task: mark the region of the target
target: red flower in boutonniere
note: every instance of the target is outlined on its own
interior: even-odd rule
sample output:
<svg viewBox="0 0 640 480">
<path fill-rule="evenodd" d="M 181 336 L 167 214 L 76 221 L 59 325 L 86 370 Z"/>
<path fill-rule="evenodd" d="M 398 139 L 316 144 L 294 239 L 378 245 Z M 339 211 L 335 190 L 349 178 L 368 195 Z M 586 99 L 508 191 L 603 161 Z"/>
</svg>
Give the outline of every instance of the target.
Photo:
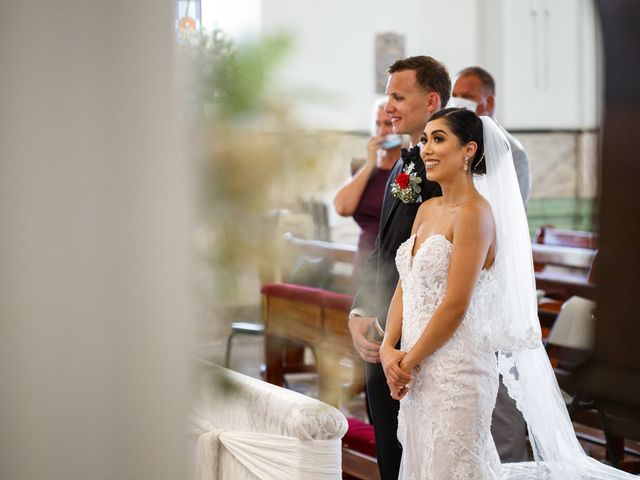
<svg viewBox="0 0 640 480">
<path fill-rule="evenodd" d="M 414 171 L 414 164 L 412 162 L 403 168 L 403 170 L 396 178 L 391 187 L 391 194 L 405 203 L 417 203 L 421 190 L 420 184 L 422 180 Z"/>
<path fill-rule="evenodd" d="M 410 178 L 409 174 L 402 172 L 397 176 L 396 181 L 396 182 L 401 189 L 405 189 L 409 184 L 410 182 Z"/>
</svg>

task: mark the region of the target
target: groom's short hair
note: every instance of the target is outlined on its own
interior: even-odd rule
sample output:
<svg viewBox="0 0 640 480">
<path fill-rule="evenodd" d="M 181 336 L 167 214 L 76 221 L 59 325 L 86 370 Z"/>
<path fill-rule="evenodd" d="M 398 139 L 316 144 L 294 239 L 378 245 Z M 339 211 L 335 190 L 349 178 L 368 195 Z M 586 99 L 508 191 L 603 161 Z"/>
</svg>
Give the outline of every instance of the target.
<svg viewBox="0 0 640 480">
<path fill-rule="evenodd" d="M 432 91 L 438 93 L 440 97 L 442 106 L 446 105 L 449 100 L 451 92 L 451 81 L 449 73 L 445 65 L 432 57 L 428 56 L 414 56 L 401 59 L 396 61 L 388 67 L 387 72 L 390 74 L 401 71 L 412 70 L 415 72 L 416 80 L 419 85 L 427 91 Z"/>
</svg>

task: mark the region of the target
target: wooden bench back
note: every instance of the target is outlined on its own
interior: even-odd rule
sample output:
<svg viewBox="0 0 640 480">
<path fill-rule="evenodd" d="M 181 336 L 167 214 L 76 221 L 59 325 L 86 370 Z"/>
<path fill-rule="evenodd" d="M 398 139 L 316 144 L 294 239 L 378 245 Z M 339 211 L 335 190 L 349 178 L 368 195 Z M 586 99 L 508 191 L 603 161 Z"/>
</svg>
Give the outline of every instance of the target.
<svg viewBox="0 0 640 480">
<path fill-rule="evenodd" d="M 301 255 L 305 254 L 316 257 L 322 257 L 328 260 L 330 264 L 330 280 L 327 289 L 342 293 L 351 293 L 352 287 L 351 277 L 353 272 L 353 265 L 357 248 L 356 246 L 316 240 L 303 239 L 286 233 L 283 240 L 284 241 L 285 263 L 290 267 L 293 261 Z M 287 271 L 287 266 L 283 269 Z"/>
<path fill-rule="evenodd" d="M 532 245 L 532 251 L 537 287 L 545 291 L 547 295 L 564 301 L 572 295 L 577 295 L 592 299 L 595 294 L 595 271 L 594 266 L 596 259 L 598 243 L 598 233 L 559 229 L 546 225 L 537 230 L 535 241 Z"/>
<path fill-rule="evenodd" d="M 535 271 L 542 271 L 548 265 L 583 270 L 587 275 L 591 270 L 593 259 L 598 248 L 598 234 L 593 232 L 558 229 L 550 225 L 543 225 L 536 232 L 535 241 L 532 245 Z M 556 249 L 552 247 L 560 247 Z"/>
<path fill-rule="evenodd" d="M 583 248 L 595 250 L 598 249 L 598 234 L 593 232 L 558 229 L 550 225 L 543 225 L 536 231 L 536 243 L 550 245 Z"/>
<path fill-rule="evenodd" d="M 335 243 L 318 240 L 311 240 L 299 238 L 289 235 L 285 235 L 285 240 L 286 244 L 301 253 L 306 252 L 314 254 L 323 255 L 328 258 L 334 263 L 340 263 L 353 264 L 357 247 L 355 246 Z"/>
<path fill-rule="evenodd" d="M 560 267 L 572 271 L 578 270 L 586 274 L 590 271 L 592 263 L 597 251 L 585 248 L 551 245 L 532 243 L 532 253 L 534 264 L 536 267 L 536 271 L 540 271 L 549 266 Z"/>
</svg>

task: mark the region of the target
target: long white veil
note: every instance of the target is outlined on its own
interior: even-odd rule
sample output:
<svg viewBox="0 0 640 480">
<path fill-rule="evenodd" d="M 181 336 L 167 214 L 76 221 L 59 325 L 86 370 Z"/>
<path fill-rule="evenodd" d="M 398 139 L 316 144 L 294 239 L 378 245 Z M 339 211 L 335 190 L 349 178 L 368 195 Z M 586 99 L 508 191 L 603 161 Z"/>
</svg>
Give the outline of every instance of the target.
<svg viewBox="0 0 640 480">
<path fill-rule="evenodd" d="M 476 188 L 491 204 L 496 226 L 497 247 L 494 274 L 500 285 L 501 301 L 494 318 L 486 324 L 485 338 L 498 354 L 498 368 L 509 393 L 526 420 L 535 462 L 505 465 L 504 479 L 554 479 L 563 480 L 638 479 L 633 475 L 614 469 L 587 456 L 578 442 L 554 373 L 541 340 L 530 239 L 526 216 L 519 189 L 509 143 L 498 125 L 489 117 L 482 116 L 486 175 L 474 177 Z"/>
</svg>

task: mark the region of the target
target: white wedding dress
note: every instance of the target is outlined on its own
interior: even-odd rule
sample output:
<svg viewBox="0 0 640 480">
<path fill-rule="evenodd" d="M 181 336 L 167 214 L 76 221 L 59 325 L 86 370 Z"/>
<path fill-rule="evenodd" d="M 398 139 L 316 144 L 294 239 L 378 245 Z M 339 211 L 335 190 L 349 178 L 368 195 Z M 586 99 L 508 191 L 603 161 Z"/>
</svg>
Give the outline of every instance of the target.
<svg viewBox="0 0 640 480">
<path fill-rule="evenodd" d="M 498 361 L 486 327 L 499 314 L 504 295 L 494 267 L 481 271 L 466 314 L 455 332 L 438 350 L 421 362 L 418 369 L 414 370 L 408 393 L 400 402 L 398 421 L 398 438 L 403 447 L 400 480 L 624 480 L 636 477 L 605 465 L 585 455 L 576 439 L 564 404 L 551 408 L 554 402 L 562 402 L 559 389 L 545 380 L 543 373 L 553 375 L 545 350 L 531 351 L 526 355 L 532 356 L 540 374 L 525 395 L 540 397 L 536 401 L 519 396 L 524 404 L 540 402 L 547 408 L 524 409 L 523 413 L 529 424 L 529 435 L 538 439 L 534 446 L 535 462 L 501 464 L 490 430 L 492 414 L 499 384 Z M 396 262 L 403 288 L 403 310 L 401 351 L 409 351 L 420 337 L 435 311 L 445 297 L 452 245 L 444 235 L 433 235 L 425 239 L 413 258 L 412 253 L 417 236 L 413 235 L 397 250 Z"/>
<path fill-rule="evenodd" d="M 537 310 L 529 231 L 508 141 L 500 129 L 490 117 L 481 117 L 487 174 L 474 177 L 474 184 L 491 206 L 496 228 L 496 257 L 493 267 L 481 272 L 473 293 L 467 313 L 453 335 L 436 351 L 421 362 L 400 405 L 398 436 L 403 448 L 400 478 L 404 480 L 631 480 L 638 477 L 603 464 L 587 456 L 578 442 L 561 393 L 542 342 Z M 416 239 L 414 234 L 398 248 L 396 262 L 403 288 L 402 351 L 411 350 L 445 296 L 452 246 L 443 234 L 430 236 L 419 246 L 414 258 L 412 254 Z M 498 387 L 498 372 L 526 422 L 534 461 L 501 465 L 490 431 L 490 424 Z"/>
<path fill-rule="evenodd" d="M 482 270 L 472 297 L 469 308 L 462 322 L 450 339 L 439 349 L 421 363 L 405 397 L 400 402 L 398 437 L 403 447 L 403 454 L 400 478 L 404 480 L 489 479 L 500 477 L 500 460 L 490 430 L 492 413 L 498 389 L 498 375 L 496 355 L 480 337 L 481 322 L 486 322 L 497 299 L 497 285 L 490 270 Z M 447 280 L 452 244 L 442 235 L 429 236 L 420 246 L 413 259 L 412 254 L 416 236 L 413 235 L 398 248 L 396 262 L 402 283 L 403 293 L 402 351 L 409 351 L 420 337 L 432 315 L 443 299 L 447 288 Z"/>
</svg>

